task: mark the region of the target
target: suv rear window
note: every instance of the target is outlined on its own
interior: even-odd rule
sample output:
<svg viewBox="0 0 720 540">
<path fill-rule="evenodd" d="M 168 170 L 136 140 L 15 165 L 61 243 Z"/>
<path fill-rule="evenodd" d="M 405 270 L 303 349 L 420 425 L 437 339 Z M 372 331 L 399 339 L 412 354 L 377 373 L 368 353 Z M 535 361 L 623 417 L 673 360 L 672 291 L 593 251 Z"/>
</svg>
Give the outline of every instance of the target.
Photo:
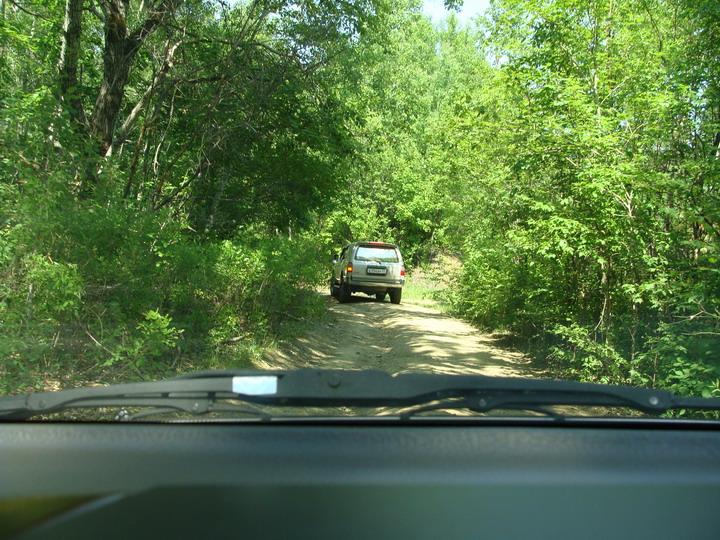
<svg viewBox="0 0 720 540">
<path fill-rule="evenodd" d="M 397 251 L 393 248 L 387 247 L 382 247 L 360 246 L 357 250 L 355 256 L 355 260 L 362 261 L 391 262 L 399 262 Z"/>
</svg>

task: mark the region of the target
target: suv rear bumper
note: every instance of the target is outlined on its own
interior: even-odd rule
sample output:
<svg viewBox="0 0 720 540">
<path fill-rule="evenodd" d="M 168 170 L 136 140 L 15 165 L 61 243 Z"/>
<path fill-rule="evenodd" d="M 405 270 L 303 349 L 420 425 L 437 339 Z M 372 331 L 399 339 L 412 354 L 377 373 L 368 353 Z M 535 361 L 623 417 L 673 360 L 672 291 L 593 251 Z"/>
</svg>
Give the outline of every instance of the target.
<svg viewBox="0 0 720 540">
<path fill-rule="evenodd" d="M 379 280 L 376 278 L 369 278 L 353 276 L 347 280 L 347 282 L 353 292 L 383 292 L 390 288 L 402 288 L 406 279 L 402 278 L 383 280 Z"/>
</svg>

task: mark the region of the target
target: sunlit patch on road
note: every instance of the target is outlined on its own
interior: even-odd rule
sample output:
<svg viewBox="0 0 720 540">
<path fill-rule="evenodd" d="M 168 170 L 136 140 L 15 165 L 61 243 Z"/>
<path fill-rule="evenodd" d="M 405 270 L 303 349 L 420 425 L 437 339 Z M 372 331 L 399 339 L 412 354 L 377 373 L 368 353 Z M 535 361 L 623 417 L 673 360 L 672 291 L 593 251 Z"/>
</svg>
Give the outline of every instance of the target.
<svg viewBox="0 0 720 540">
<path fill-rule="evenodd" d="M 339 304 L 332 300 L 329 305 L 329 320 L 318 322 L 301 337 L 280 345 L 276 350 L 269 353 L 258 367 L 279 369 L 308 367 L 317 368 L 356 369 L 374 368 L 393 373 L 410 371 L 452 374 L 479 374 L 491 376 L 536 376 L 525 356 L 517 352 L 509 351 L 495 345 L 496 340 L 480 332 L 467 323 L 444 314 L 430 307 L 410 304 L 395 305 L 359 296 L 346 304 Z"/>
</svg>

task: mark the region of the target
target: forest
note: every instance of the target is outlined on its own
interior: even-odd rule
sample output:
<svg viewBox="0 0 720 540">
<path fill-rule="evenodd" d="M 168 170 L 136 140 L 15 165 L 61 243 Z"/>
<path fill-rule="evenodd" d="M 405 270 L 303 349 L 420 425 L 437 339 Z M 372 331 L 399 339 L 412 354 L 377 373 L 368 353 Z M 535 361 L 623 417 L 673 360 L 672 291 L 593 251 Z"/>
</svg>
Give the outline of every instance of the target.
<svg viewBox="0 0 720 540">
<path fill-rule="evenodd" d="M 302 321 L 322 316 L 326 300 L 315 292 L 327 284 L 331 254 L 346 241 L 378 238 L 400 244 L 411 272 L 451 257 L 450 285 L 437 294 L 449 312 L 485 330 L 508 336 L 559 378 L 666 388 L 685 394 L 720 397 L 720 4 L 715 0 L 493 0 L 485 14 L 464 25 L 453 15 L 434 25 L 414 0 L 0 0 L 0 393 L 92 383 L 151 379 L 192 370 L 250 366 L 276 337 Z"/>
</svg>

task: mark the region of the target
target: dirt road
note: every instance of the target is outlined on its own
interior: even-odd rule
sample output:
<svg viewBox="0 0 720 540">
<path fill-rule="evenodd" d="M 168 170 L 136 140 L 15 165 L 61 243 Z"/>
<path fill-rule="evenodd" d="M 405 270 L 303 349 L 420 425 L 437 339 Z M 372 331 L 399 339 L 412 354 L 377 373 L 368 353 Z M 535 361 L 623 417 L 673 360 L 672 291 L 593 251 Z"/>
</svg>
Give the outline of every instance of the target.
<svg viewBox="0 0 720 540">
<path fill-rule="evenodd" d="M 395 305 L 359 295 L 344 305 L 328 298 L 329 319 L 319 323 L 299 338 L 283 344 L 275 351 L 269 353 L 259 367 L 270 369 L 280 369 L 306 367 L 350 369 L 376 368 L 392 373 L 403 372 L 427 372 L 451 374 L 480 374 L 494 376 L 531 376 L 532 372 L 528 360 L 521 354 L 497 348 L 494 338 L 479 332 L 467 323 L 446 315 L 433 308 L 406 303 Z"/>
</svg>

